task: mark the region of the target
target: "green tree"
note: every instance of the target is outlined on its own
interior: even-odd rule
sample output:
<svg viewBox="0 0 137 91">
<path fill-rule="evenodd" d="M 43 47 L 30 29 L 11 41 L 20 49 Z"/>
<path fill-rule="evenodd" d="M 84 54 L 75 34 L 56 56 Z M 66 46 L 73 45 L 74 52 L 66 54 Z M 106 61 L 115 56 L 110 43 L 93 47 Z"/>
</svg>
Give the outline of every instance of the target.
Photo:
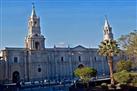
<svg viewBox="0 0 137 91">
<path fill-rule="evenodd" d="M 117 62 L 116 67 L 116 71 L 119 72 L 124 70 L 129 71 L 130 71 L 132 66 L 132 62 L 129 60 L 127 61 L 123 60 L 119 60 L 121 61 Z"/>
<path fill-rule="evenodd" d="M 91 77 L 95 77 L 97 73 L 97 72 L 94 68 L 88 67 L 83 67 L 75 69 L 74 73 L 76 77 L 79 77 L 82 81 L 83 83 L 87 83 L 88 85 L 89 80 L 90 82 Z"/>
<path fill-rule="evenodd" d="M 130 56 L 128 57 L 134 58 L 132 57 L 137 57 L 137 31 L 136 30 L 126 35 L 122 35 L 118 40 L 119 43 L 122 49 L 123 50 L 127 53 L 125 54 Z"/>
<path fill-rule="evenodd" d="M 135 72 L 129 72 L 126 70 L 121 71 L 116 73 L 114 73 L 114 78 L 118 83 L 128 85 L 137 87 L 137 73 Z"/>
<path fill-rule="evenodd" d="M 108 62 L 110 73 L 111 84 L 114 84 L 113 71 L 113 59 L 112 61 L 113 57 L 113 56 L 118 55 L 118 54 L 120 50 L 116 41 L 114 40 L 104 40 L 104 42 L 103 40 L 99 46 L 99 50 L 98 51 L 99 55 L 106 56 L 108 58 Z"/>
<path fill-rule="evenodd" d="M 115 73 L 114 75 L 114 79 L 119 83 L 121 84 L 125 84 L 130 83 L 132 79 L 131 75 L 128 71 L 124 70 L 123 71 Z"/>
<path fill-rule="evenodd" d="M 118 40 L 119 44 L 124 52 L 127 57 L 128 55 L 128 57 L 133 63 L 132 67 L 133 69 L 137 69 L 137 30 L 136 30 L 132 32 L 130 32 L 130 33 L 126 35 L 122 35 Z"/>
</svg>

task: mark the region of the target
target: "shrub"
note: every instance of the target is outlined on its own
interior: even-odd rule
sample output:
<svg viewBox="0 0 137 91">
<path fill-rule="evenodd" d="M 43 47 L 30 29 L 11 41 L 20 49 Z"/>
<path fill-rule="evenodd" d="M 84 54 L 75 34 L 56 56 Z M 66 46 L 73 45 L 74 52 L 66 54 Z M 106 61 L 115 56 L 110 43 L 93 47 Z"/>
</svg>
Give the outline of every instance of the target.
<svg viewBox="0 0 137 91">
<path fill-rule="evenodd" d="M 131 82 L 133 86 L 137 87 L 137 75 L 133 74 L 135 75 L 132 74 L 132 81 Z"/>
<path fill-rule="evenodd" d="M 128 85 L 131 86 L 137 87 L 137 73 L 135 72 L 129 72 L 125 70 L 123 70 L 123 71 L 115 73 L 114 76 L 114 78 L 116 81 L 117 82 L 122 85 L 119 86 L 122 87 L 122 88 Z"/>
<path fill-rule="evenodd" d="M 131 82 L 131 80 L 132 78 L 130 73 L 125 70 L 122 71 L 114 74 L 114 78 L 118 83 L 123 84 L 123 83 L 126 84 L 130 82 Z"/>
<path fill-rule="evenodd" d="M 124 71 L 122 70 L 130 71 L 132 66 L 132 62 L 130 60 L 126 61 L 124 60 L 120 60 L 122 61 L 117 62 L 116 67 L 117 67 L 116 71 L 119 72 Z"/>
<path fill-rule="evenodd" d="M 91 77 L 95 77 L 97 73 L 97 72 L 94 68 L 88 67 L 81 67 L 83 68 L 79 68 L 75 69 L 74 73 L 77 78 L 78 76 L 81 80 L 82 81 L 84 82 L 82 83 L 86 83 L 90 81 Z"/>
<path fill-rule="evenodd" d="M 107 83 L 102 83 L 101 86 L 103 89 L 108 89 Z"/>
</svg>

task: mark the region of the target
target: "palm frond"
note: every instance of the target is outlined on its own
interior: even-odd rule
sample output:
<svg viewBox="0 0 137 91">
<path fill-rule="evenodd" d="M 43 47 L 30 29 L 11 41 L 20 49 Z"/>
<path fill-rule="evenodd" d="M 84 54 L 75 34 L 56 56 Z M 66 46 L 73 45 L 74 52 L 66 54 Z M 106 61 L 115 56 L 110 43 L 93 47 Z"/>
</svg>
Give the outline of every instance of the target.
<svg viewBox="0 0 137 91">
<path fill-rule="evenodd" d="M 106 56 L 110 56 L 110 53 L 113 57 L 113 55 L 117 55 L 119 52 L 119 48 L 117 42 L 114 40 L 105 40 L 104 42 L 103 40 L 99 46 L 99 50 L 98 51 L 99 55 Z"/>
</svg>

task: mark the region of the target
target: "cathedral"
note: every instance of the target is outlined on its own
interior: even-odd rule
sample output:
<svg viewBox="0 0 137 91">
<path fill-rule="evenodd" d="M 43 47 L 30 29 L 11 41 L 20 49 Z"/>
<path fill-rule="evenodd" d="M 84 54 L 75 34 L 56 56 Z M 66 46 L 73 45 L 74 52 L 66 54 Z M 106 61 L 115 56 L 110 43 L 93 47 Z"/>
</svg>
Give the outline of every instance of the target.
<svg viewBox="0 0 137 91">
<path fill-rule="evenodd" d="M 35 7 L 33 5 L 31 16 L 29 17 L 28 24 L 28 33 L 25 39 L 25 46 L 24 48 L 20 48 L 16 47 L 16 48 L 5 47 L 5 49 L 1 50 L 0 61 L 0 82 L 3 83 L 14 83 L 18 81 L 29 81 L 46 80 L 44 79 L 51 80 L 74 79 L 74 70 L 80 66 L 87 66 L 95 68 L 97 71 L 97 77 L 108 76 L 109 76 L 109 70 L 106 57 L 100 56 L 99 56 L 97 52 L 98 48 L 86 48 L 80 45 L 77 46 L 72 48 L 68 47 L 58 47 L 54 46 L 54 48 L 45 48 L 45 39 L 44 35 L 41 34 L 40 19 L 37 15 L 35 11 Z M 112 29 L 109 24 L 108 20 L 106 18 L 103 30 L 104 35 L 104 39 L 102 40 L 106 40 L 113 39 Z M 120 57 L 116 57 L 112 60 L 118 60 L 119 58 Z"/>
</svg>

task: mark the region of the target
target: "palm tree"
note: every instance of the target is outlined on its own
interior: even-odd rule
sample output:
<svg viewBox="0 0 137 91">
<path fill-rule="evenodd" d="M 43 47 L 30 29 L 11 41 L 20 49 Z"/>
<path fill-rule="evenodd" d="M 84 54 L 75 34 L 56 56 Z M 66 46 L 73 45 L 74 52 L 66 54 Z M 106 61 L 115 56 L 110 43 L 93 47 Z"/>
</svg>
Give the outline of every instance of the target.
<svg viewBox="0 0 137 91">
<path fill-rule="evenodd" d="M 110 73 L 111 84 L 114 84 L 113 71 L 113 56 L 118 55 L 118 54 L 120 50 L 116 41 L 114 40 L 104 40 L 104 42 L 103 40 L 99 46 L 99 50 L 98 51 L 99 55 L 106 56 L 108 58 L 108 62 Z"/>
</svg>

